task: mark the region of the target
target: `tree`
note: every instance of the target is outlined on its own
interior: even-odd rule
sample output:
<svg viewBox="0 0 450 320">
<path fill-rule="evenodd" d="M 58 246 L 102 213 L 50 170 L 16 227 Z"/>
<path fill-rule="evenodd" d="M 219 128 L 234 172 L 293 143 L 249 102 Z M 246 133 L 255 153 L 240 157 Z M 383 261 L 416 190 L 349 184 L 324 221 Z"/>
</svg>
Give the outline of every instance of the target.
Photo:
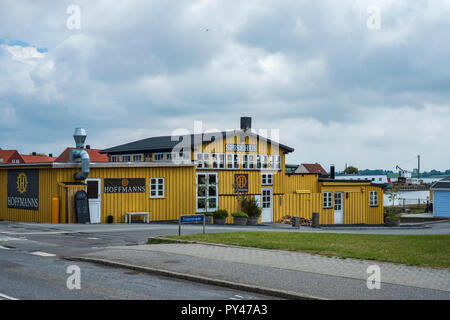
<svg viewBox="0 0 450 320">
<path fill-rule="evenodd" d="M 356 167 L 352 166 L 348 166 L 344 171 L 345 174 L 358 174 L 358 169 Z"/>
<path fill-rule="evenodd" d="M 392 188 L 385 193 L 388 195 L 388 200 L 392 201 L 392 206 L 396 205 L 395 204 L 395 200 L 397 199 L 400 199 L 399 194 L 399 189 L 398 187 L 394 187 Z"/>
</svg>

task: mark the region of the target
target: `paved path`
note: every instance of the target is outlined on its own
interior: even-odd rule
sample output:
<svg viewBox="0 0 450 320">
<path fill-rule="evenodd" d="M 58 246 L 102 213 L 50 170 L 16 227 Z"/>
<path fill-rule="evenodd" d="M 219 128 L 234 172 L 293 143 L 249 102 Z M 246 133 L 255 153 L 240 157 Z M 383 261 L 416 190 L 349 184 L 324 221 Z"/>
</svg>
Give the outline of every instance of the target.
<svg viewBox="0 0 450 320">
<path fill-rule="evenodd" d="M 310 254 L 277 250 L 269 250 L 220 245 L 198 244 L 157 244 L 109 248 L 104 251 L 87 254 L 85 257 L 95 258 L 153 268 L 252 285 L 279 290 L 284 290 L 302 295 L 336 299 L 450 299 L 450 270 L 413 267 L 397 264 L 365 260 L 333 258 Z M 379 266 L 381 270 L 381 290 L 369 290 L 366 284 L 368 276 L 367 267 L 374 264 Z"/>
</svg>

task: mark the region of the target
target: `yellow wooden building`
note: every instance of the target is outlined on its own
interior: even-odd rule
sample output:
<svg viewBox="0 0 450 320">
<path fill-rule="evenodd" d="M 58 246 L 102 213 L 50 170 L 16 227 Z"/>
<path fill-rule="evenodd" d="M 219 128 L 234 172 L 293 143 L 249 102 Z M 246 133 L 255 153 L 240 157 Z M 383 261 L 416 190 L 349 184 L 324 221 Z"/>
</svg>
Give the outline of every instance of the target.
<svg viewBox="0 0 450 320">
<path fill-rule="evenodd" d="M 150 212 L 150 221 L 177 220 L 180 215 L 225 209 L 230 213 L 239 210 L 237 198 L 233 184 L 242 192 L 254 196 L 258 201 L 262 209 L 261 223 L 277 222 L 285 215 L 311 218 L 313 212 L 319 213 L 319 224 L 383 224 L 383 189 L 369 181 L 340 181 L 331 176 L 322 176 L 318 174 L 286 173 L 285 156 L 294 149 L 252 132 L 250 118 L 241 118 L 241 129 L 233 131 L 186 135 L 178 137 L 167 136 L 150 138 L 103 150 L 111 161 L 107 163 L 89 163 L 89 170 L 81 162 L 72 163 L 16 164 L 0 165 L 0 219 L 18 221 L 43 222 L 75 222 L 73 195 L 79 190 L 85 190 L 88 194 L 91 223 L 106 223 L 111 216 L 114 222 L 124 222 L 126 212 Z M 83 177 L 79 170 L 88 170 Z"/>
</svg>

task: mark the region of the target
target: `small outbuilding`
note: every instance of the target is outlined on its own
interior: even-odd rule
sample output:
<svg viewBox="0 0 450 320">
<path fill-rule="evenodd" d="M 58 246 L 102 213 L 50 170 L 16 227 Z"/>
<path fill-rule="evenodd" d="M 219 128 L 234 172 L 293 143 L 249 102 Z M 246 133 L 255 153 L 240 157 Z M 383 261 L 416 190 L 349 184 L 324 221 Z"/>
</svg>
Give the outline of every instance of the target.
<svg viewBox="0 0 450 320">
<path fill-rule="evenodd" d="M 437 181 L 431 185 L 430 189 L 432 193 L 433 205 L 433 215 L 436 217 L 450 217 L 450 176 L 441 180 Z"/>
</svg>

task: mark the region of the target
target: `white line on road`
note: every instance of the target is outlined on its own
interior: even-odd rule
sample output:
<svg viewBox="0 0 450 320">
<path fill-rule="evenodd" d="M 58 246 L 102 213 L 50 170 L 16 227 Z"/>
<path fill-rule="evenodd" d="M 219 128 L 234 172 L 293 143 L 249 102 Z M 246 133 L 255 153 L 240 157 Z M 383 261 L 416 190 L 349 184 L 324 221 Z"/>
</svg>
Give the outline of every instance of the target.
<svg viewBox="0 0 450 320">
<path fill-rule="evenodd" d="M 8 296 L 0 293 L 0 300 L 6 299 L 7 300 L 19 300 L 19 299 Z"/>
<path fill-rule="evenodd" d="M 36 252 L 30 252 L 30 254 L 31 254 L 44 257 L 51 257 L 56 256 L 55 254 L 38 251 L 34 251 Z"/>
</svg>

